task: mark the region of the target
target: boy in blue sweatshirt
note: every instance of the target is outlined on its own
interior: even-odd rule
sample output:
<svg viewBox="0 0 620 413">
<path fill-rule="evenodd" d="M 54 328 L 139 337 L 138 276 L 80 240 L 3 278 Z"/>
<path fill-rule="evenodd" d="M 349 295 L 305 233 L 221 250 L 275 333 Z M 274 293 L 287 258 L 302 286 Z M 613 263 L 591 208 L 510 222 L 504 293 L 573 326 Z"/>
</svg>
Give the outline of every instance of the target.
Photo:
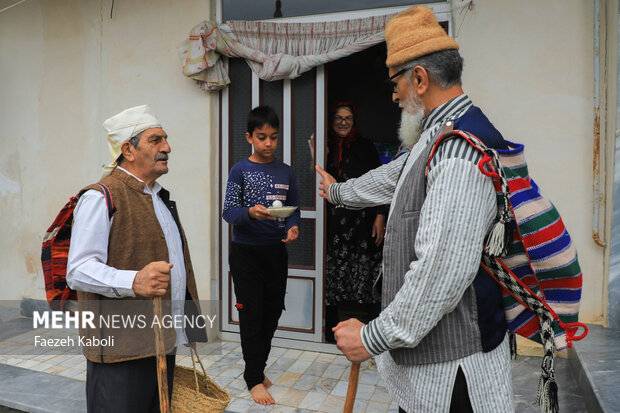
<svg viewBox="0 0 620 413">
<path fill-rule="evenodd" d="M 274 110 L 267 106 L 258 106 L 248 114 L 246 139 L 253 147 L 253 154 L 248 158 L 240 161 L 230 169 L 223 210 L 223 218 L 233 227 L 229 258 L 229 267 L 233 278 L 239 316 L 241 344 L 245 365 L 244 378 L 254 401 L 262 405 L 271 405 L 275 402 L 268 389 L 272 384 L 264 374 L 273 336 L 284 306 L 288 266 L 288 256 L 285 244 L 295 240 L 299 233 L 300 213 L 298 209 L 287 218 L 273 218 L 267 208 L 274 205 L 299 206 L 299 200 L 295 175 L 291 167 L 274 158 L 273 154 L 278 144 L 279 119 Z"/>
</svg>

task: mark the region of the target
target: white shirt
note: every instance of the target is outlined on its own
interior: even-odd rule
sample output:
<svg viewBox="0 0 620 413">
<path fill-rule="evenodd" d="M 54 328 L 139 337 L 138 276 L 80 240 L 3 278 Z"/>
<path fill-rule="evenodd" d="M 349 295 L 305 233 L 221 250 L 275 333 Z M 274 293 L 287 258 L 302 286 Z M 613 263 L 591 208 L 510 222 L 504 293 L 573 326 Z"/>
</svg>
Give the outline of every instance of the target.
<svg viewBox="0 0 620 413">
<path fill-rule="evenodd" d="M 132 287 L 135 276 L 140 269 L 122 270 L 106 265 L 110 229 L 114 218 L 110 220 L 104 195 L 96 190 L 89 190 L 81 196 L 73 214 L 74 218 L 67 267 L 67 283 L 72 289 L 99 294 L 110 298 L 135 297 Z M 186 273 L 181 236 L 174 218 L 158 194 L 162 187 L 156 181 L 152 189 L 144 184 L 144 192 L 151 195 L 156 216 L 164 234 L 169 254 L 169 261 L 173 266 L 171 273 L 172 316 L 179 321 L 183 317 L 186 288 Z M 175 327 L 177 337 L 176 346 L 188 343 L 183 327 Z M 118 169 L 142 181 L 118 165 Z"/>
</svg>

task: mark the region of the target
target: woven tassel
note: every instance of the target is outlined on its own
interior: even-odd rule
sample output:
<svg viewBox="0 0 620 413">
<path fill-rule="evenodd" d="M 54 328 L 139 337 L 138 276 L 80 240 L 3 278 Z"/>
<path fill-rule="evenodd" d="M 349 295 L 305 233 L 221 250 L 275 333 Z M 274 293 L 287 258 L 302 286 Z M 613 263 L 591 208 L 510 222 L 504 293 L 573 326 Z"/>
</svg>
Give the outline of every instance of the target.
<svg viewBox="0 0 620 413">
<path fill-rule="evenodd" d="M 539 381 L 537 398 L 536 403 L 540 408 L 543 413 L 559 413 L 558 392 L 558 388 L 554 378 L 550 377 L 546 377 L 542 375 Z"/>
<path fill-rule="evenodd" d="M 487 236 L 485 250 L 490 256 L 500 256 L 507 249 L 506 240 L 506 229 L 507 223 L 500 219 L 494 225 L 492 229 Z"/>
<path fill-rule="evenodd" d="M 511 359 L 516 360 L 517 358 L 517 342 L 515 333 L 509 332 L 509 343 Z"/>
</svg>

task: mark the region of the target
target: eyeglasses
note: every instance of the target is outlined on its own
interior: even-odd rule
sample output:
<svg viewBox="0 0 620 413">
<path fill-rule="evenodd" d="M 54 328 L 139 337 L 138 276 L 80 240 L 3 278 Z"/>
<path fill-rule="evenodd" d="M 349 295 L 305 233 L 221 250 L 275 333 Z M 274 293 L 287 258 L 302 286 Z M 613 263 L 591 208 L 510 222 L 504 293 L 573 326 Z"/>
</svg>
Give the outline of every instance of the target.
<svg viewBox="0 0 620 413">
<path fill-rule="evenodd" d="M 399 71 L 385 80 L 386 88 L 387 86 L 388 91 L 392 93 L 396 93 L 397 83 L 392 80 L 406 72 L 410 68 L 406 68 Z"/>
<path fill-rule="evenodd" d="M 334 116 L 334 121 L 335 119 L 336 123 L 340 123 L 344 121 L 347 123 L 351 123 L 353 122 L 353 118 L 352 116 L 342 117 L 338 115 Z"/>
</svg>

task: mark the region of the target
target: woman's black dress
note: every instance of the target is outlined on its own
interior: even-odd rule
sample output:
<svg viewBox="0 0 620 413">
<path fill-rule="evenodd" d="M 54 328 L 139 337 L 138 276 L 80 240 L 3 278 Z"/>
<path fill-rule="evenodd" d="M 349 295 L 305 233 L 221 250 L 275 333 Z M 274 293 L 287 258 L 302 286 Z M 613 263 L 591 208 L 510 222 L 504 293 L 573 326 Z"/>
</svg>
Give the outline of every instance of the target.
<svg viewBox="0 0 620 413">
<path fill-rule="evenodd" d="M 387 215 L 387 207 L 374 207 L 355 210 L 327 203 L 326 279 L 325 294 L 326 305 L 332 306 L 345 302 L 352 302 L 370 304 L 379 302 L 380 297 L 373 296 L 372 286 L 379 273 L 382 256 L 382 245 L 376 246 L 371 232 L 377 212 Z M 331 138 L 328 144 L 329 150 L 328 154 L 327 171 L 340 182 L 361 176 L 368 171 L 381 165 L 377 152 L 373 144 L 367 140 L 360 137 L 354 140 L 338 138 Z"/>
</svg>

